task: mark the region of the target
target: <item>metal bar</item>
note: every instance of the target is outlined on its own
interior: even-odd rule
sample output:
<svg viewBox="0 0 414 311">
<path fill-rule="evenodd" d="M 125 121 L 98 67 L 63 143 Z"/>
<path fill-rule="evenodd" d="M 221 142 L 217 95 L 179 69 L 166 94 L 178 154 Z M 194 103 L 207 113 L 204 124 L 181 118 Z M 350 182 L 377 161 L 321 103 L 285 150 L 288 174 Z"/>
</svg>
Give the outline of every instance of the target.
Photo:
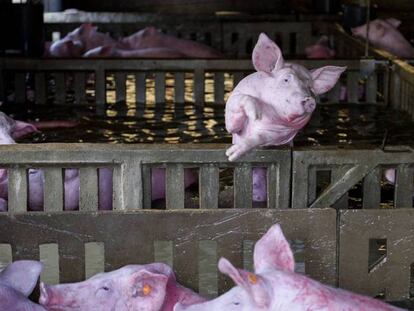
<svg viewBox="0 0 414 311">
<path fill-rule="evenodd" d="M 75 103 L 77 104 L 81 104 L 85 102 L 86 102 L 86 80 L 85 73 L 83 72 L 76 72 L 74 75 L 74 85 L 75 99 Z"/>
<path fill-rule="evenodd" d="M 204 70 L 200 69 L 196 69 L 195 71 L 194 69 L 194 85 L 193 87 L 194 101 L 196 105 L 200 106 L 204 105 Z"/>
<path fill-rule="evenodd" d="M 9 212 L 23 212 L 27 211 L 27 172 L 25 168 L 21 167 L 15 167 L 8 170 L 8 208 Z"/>
<path fill-rule="evenodd" d="M 243 163 L 239 166 L 235 167 L 234 172 L 234 200 L 235 208 L 252 208 L 252 169 L 250 164 Z"/>
<path fill-rule="evenodd" d="M 413 183 L 414 179 L 413 178 L 414 169 L 408 165 L 400 164 L 397 168 L 396 172 L 395 189 L 395 208 L 413 208 L 413 192 L 414 188 Z"/>
<path fill-rule="evenodd" d="M 106 77 L 105 70 L 100 69 L 95 71 L 95 97 L 97 114 L 104 114 L 106 109 Z"/>
<path fill-rule="evenodd" d="M 224 73 L 222 72 L 215 72 L 214 75 L 214 100 L 216 104 L 219 104 L 224 103 Z"/>
<path fill-rule="evenodd" d="M 116 72 L 115 74 L 115 78 L 116 98 L 116 103 L 123 102 L 126 100 L 126 73 L 124 72 Z"/>
<path fill-rule="evenodd" d="M 168 164 L 166 170 L 166 209 L 180 209 L 184 208 L 184 170 L 182 164 Z"/>
<path fill-rule="evenodd" d="M 370 172 L 364 179 L 363 184 L 363 209 L 370 209 L 379 208 L 381 200 L 381 168 L 377 167 Z"/>
<path fill-rule="evenodd" d="M 26 88 L 25 77 L 25 73 L 20 72 L 16 72 L 18 73 L 15 73 L 15 100 L 17 104 L 22 104 L 26 103 Z"/>
<path fill-rule="evenodd" d="M 46 77 L 45 73 L 41 72 L 37 72 L 36 74 L 35 72 L 35 103 L 40 105 L 45 104 L 46 104 Z"/>
<path fill-rule="evenodd" d="M 64 181 L 62 172 L 62 168 L 47 167 L 42 169 L 44 172 L 44 212 L 50 212 L 63 211 L 64 193 L 63 194 L 64 185 Z"/>
<path fill-rule="evenodd" d="M 79 169 L 80 181 L 80 195 L 79 210 L 84 211 L 96 211 L 98 208 L 98 173 L 96 167 L 84 167 Z"/>
<path fill-rule="evenodd" d="M 208 208 L 212 208 L 214 209 L 218 208 L 219 184 L 219 167 L 213 164 L 209 164 L 200 167 L 199 177 L 200 201 L 200 209 Z"/>
<path fill-rule="evenodd" d="M 155 75 L 155 102 L 158 104 L 165 104 L 165 72 L 156 72 Z"/>
<path fill-rule="evenodd" d="M 65 78 L 65 74 L 63 73 L 55 73 L 54 76 L 56 86 L 56 90 L 55 97 L 56 104 L 60 105 L 64 105 L 66 102 L 66 93 Z"/>
</svg>

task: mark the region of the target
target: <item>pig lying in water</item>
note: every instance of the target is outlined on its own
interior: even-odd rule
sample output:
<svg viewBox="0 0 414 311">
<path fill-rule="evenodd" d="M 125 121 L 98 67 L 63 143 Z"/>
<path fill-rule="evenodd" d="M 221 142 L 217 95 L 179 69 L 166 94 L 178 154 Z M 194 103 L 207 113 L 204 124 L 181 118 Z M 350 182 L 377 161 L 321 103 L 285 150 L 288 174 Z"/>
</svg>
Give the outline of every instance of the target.
<svg viewBox="0 0 414 311">
<path fill-rule="evenodd" d="M 307 124 L 316 105 L 315 96 L 327 92 L 334 87 L 345 67 L 328 66 L 309 71 L 301 65 L 285 63 L 279 47 L 262 32 L 254 49 L 252 57 L 253 63 L 257 72 L 246 77 L 236 86 L 227 102 L 225 110 L 225 122 L 227 131 L 233 135 L 233 145 L 226 151 L 229 161 L 234 161 L 250 150 L 258 146 L 279 145 L 290 143 L 300 129 Z M 266 201 L 266 180 L 261 177 L 266 176 L 264 168 L 254 168 L 253 173 L 253 201 Z"/>
<path fill-rule="evenodd" d="M 185 306 L 179 303 L 174 307 L 174 311 L 207 311 L 224 310 L 229 311 L 233 310 L 248 311 L 289 311 L 293 310 L 346 311 L 354 310 L 375 311 L 381 311 L 402 310 L 372 298 L 356 294 L 340 289 L 333 288 L 322 284 L 303 275 L 294 273 L 294 257 L 289 245 L 283 234 L 279 225 L 274 225 L 256 244 L 254 250 L 254 265 L 255 273 L 235 268 L 228 260 L 221 258 L 218 265 L 219 270 L 230 277 L 237 286 L 216 299 L 199 304 Z"/>
<path fill-rule="evenodd" d="M 414 49 L 412 46 L 397 29 L 402 22 L 394 18 L 390 18 L 385 20 L 379 19 L 370 22 L 369 27 L 368 39 L 371 44 L 375 47 L 382 49 L 398 57 L 407 58 L 414 58 Z M 358 27 L 352 28 L 351 30 L 354 35 L 363 39 L 366 39 L 367 29 L 367 25 L 363 25 Z"/>
<path fill-rule="evenodd" d="M 24 122 L 14 120 L 0 111 L 0 145 L 11 144 L 15 144 L 15 139 L 38 131 L 34 125 Z M 29 177 L 28 182 L 29 186 L 28 193 L 28 210 L 42 210 L 44 201 L 43 191 L 44 193 L 43 183 L 44 175 L 42 170 L 34 169 L 29 169 L 28 175 Z M 74 210 L 78 208 L 79 204 L 79 185 L 80 187 L 79 172 L 77 169 L 65 169 L 64 178 L 64 210 Z M 113 186 L 112 182 L 113 178 L 111 169 L 105 168 L 99 168 L 98 181 L 99 210 L 108 210 L 112 209 L 112 192 Z M 152 170 L 151 180 L 153 200 L 160 199 L 165 197 L 165 170 L 160 168 L 156 168 Z M 0 169 L 0 211 L 7 211 L 8 185 L 7 169 Z M 67 126 L 73 125 L 70 121 L 50 121 L 34 123 L 44 128 Z M 186 169 L 184 179 L 185 188 L 196 182 L 197 178 L 196 174 L 193 170 Z"/>
<path fill-rule="evenodd" d="M 13 262 L 0 272 L 0 310 L 15 311 L 46 311 L 43 307 L 32 302 L 27 298 L 32 292 L 36 284 L 42 269 L 42 265 L 40 262 L 27 260 L 22 260 Z"/>
<path fill-rule="evenodd" d="M 40 287 L 41 295 L 38 302 L 49 310 L 71 311 L 69 310 L 86 311 L 94 310 L 105 311 L 115 310 L 118 311 L 131 311 L 135 310 L 156 311 L 172 311 L 175 304 L 178 302 L 188 305 L 205 301 L 205 299 L 194 292 L 178 284 L 170 267 L 161 263 L 155 263 L 144 265 L 130 265 L 111 272 L 99 274 L 83 282 L 50 286 L 41 283 Z"/>
<path fill-rule="evenodd" d="M 164 34 L 152 27 L 145 28 L 128 37 L 116 40 L 106 34 L 99 32 L 97 28 L 88 23 L 82 25 L 71 32 L 62 39 L 51 44 L 45 55 L 55 57 L 116 57 L 127 58 L 129 57 L 140 58 L 215 58 L 223 56 L 219 52 L 203 44 L 195 42 L 190 40 L 180 39 L 173 36 Z"/>
</svg>

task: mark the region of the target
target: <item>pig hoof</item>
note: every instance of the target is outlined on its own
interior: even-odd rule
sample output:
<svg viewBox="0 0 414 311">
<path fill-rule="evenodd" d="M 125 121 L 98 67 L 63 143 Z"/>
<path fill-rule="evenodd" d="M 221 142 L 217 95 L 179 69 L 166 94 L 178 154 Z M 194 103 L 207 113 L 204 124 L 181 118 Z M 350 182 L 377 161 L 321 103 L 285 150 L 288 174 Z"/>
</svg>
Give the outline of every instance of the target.
<svg viewBox="0 0 414 311">
<path fill-rule="evenodd" d="M 240 145 L 232 145 L 228 150 L 227 148 L 226 155 L 228 156 L 228 160 L 231 162 L 236 160 L 237 159 L 247 151 L 246 148 Z"/>
</svg>

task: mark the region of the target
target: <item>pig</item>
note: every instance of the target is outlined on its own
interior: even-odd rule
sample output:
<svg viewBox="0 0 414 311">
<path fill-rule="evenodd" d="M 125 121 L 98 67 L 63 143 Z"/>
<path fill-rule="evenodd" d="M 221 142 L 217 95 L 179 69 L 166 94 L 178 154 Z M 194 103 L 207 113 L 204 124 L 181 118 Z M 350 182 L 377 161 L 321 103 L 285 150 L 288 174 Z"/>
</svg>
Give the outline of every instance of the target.
<svg viewBox="0 0 414 311">
<path fill-rule="evenodd" d="M 0 112 L 0 145 L 15 144 L 15 140 L 31 133 L 39 131 L 35 125 L 45 128 L 60 127 L 69 127 L 75 125 L 77 122 L 69 121 L 47 121 L 35 122 L 32 124 L 15 120 Z M 64 210 L 76 210 L 79 206 L 79 191 L 80 183 L 78 169 L 65 169 L 64 176 Z M 42 170 L 34 169 L 29 169 L 29 173 L 28 206 L 29 210 L 39 211 L 43 209 L 43 185 L 44 175 Z M 112 209 L 112 199 L 113 179 L 112 170 L 108 168 L 100 168 L 98 171 L 98 188 L 99 210 L 108 210 Z M 165 186 L 165 169 L 161 168 L 153 168 L 151 176 L 152 196 L 152 200 L 165 198 L 166 191 Z M 8 186 L 7 169 L 0 169 L 0 211 L 7 211 Z M 184 183 L 186 188 L 197 181 L 197 173 L 190 169 L 186 169 L 184 173 Z"/>
<path fill-rule="evenodd" d="M 80 57 L 86 52 L 92 49 L 96 48 L 100 46 L 116 46 L 123 47 L 123 44 L 113 38 L 107 34 L 102 33 L 98 31 L 96 27 L 89 23 L 85 23 L 71 32 L 67 34 L 64 38 L 55 42 L 51 44 L 48 54 L 53 57 Z"/>
<path fill-rule="evenodd" d="M 402 22 L 394 18 L 390 18 L 385 20 L 379 19 L 370 22 L 369 27 L 368 40 L 374 47 L 382 49 L 398 57 L 407 58 L 414 58 L 414 49 L 412 46 L 397 29 Z M 351 29 L 353 35 L 361 38 L 366 40 L 367 32 L 367 24 L 357 27 Z"/>
<path fill-rule="evenodd" d="M 313 45 L 309 46 L 305 48 L 305 53 L 307 58 L 310 59 L 330 59 L 334 58 L 336 54 L 335 50 L 331 49 L 329 46 L 329 39 L 327 36 L 323 36 Z"/>
<path fill-rule="evenodd" d="M 46 311 L 43 307 L 32 302 L 27 298 L 31 293 L 35 287 L 43 266 L 40 262 L 28 260 L 20 260 L 12 263 L 0 272 L 0 310 L 15 311 Z"/>
<path fill-rule="evenodd" d="M 153 263 L 144 265 L 128 265 L 114 271 L 105 273 L 98 274 L 83 282 L 51 286 L 41 283 L 39 303 L 48 309 L 61 311 L 70 310 L 86 311 L 97 310 L 104 311 L 108 310 L 127 311 L 139 310 L 152 311 L 172 311 L 174 306 L 177 302 L 181 302 L 187 305 L 204 302 L 206 300 L 191 290 L 184 287 L 177 283 L 174 274 L 169 266 L 161 263 Z"/>
<path fill-rule="evenodd" d="M 130 50 L 136 50 L 154 48 L 167 48 L 179 51 L 188 57 L 195 58 L 218 58 L 222 57 L 222 54 L 212 48 L 197 42 L 189 40 L 177 38 L 173 36 L 159 32 L 155 27 L 147 27 L 128 37 L 123 38 L 119 41 Z"/>
<path fill-rule="evenodd" d="M 82 56 L 87 58 L 98 57 L 107 57 L 130 58 L 185 58 L 186 55 L 176 50 L 168 48 L 148 48 L 142 49 L 128 50 L 117 48 L 113 46 L 101 46 L 94 49 L 88 51 Z"/>
<path fill-rule="evenodd" d="M 203 303 L 187 306 L 183 303 L 176 304 L 173 311 L 213 311 L 217 310 L 264 311 L 305 310 L 336 311 L 361 310 L 368 311 L 383 311 L 402 310 L 375 299 L 328 286 L 320 283 L 303 275 L 294 272 L 294 258 L 288 242 L 284 236 L 280 226 L 276 224 L 270 228 L 266 234 L 256 243 L 254 250 L 254 273 L 235 268 L 226 258 L 219 259 L 218 267 L 221 272 L 227 275 L 235 282 L 236 286 L 218 298 Z"/>
<path fill-rule="evenodd" d="M 328 92 L 336 83 L 347 67 L 326 66 L 309 72 L 306 68 L 297 64 L 285 63 L 279 47 L 262 32 L 253 51 L 252 59 L 256 72 L 246 77 L 235 87 L 226 104 L 225 111 L 225 122 L 227 131 L 233 135 L 233 145 L 226 151 L 229 161 L 234 161 L 254 147 L 272 145 L 283 145 L 291 142 L 299 130 L 307 124 L 316 106 L 314 95 L 319 95 Z M 266 201 L 266 179 L 259 181 L 265 174 L 265 169 L 256 167 L 253 171 L 253 201 Z"/>
<path fill-rule="evenodd" d="M 285 63 L 279 47 L 262 32 L 252 54 L 253 63 L 257 72 L 246 77 L 235 87 L 226 104 L 225 111 L 225 122 L 227 131 L 233 135 L 233 145 L 226 151 L 229 161 L 234 161 L 254 147 L 273 145 L 283 145 L 291 142 L 299 130 L 307 124 L 316 106 L 315 96 L 328 92 L 336 83 L 347 67 L 328 66 L 310 71 L 298 64 Z"/>
</svg>

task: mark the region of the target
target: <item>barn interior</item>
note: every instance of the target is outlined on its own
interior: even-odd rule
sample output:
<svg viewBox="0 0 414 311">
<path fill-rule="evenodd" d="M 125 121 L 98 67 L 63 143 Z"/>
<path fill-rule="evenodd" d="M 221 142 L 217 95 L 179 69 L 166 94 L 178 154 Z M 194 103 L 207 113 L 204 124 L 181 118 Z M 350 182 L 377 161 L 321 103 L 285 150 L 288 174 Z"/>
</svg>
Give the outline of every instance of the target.
<svg viewBox="0 0 414 311">
<path fill-rule="evenodd" d="M 260 237 L 277 223 L 282 228 L 295 264 L 294 275 L 306 276 L 323 284 L 373 298 L 366 301 L 336 292 L 321 305 L 321 310 L 364 310 L 389 310 L 393 306 L 414 311 L 414 101 L 414 0 L 255 0 L 0 0 L 0 269 L 0 310 L 20 310 L 24 304 L 36 310 L 69 310 L 75 305 L 81 310 L 120 310 L 136 310 L 112 303 L 123 299 L 130 304 L 131 296 L 104 300 L 101 295 L 73 294 L 97 273 L 114 271 L 128 265 L 165 264 L 176 282 L 209 299 L 229 295 L 229 289 L 237 285 L 250 295 L 244 285 L 257 283 L 249 274 L 246 283 L 224 276 L 218 262 L 224 256 L 236 267 L 262 275 L 258 268 Z M 2 280 L 9 267 L 28 259 L 42 266 L 32 279 L 30 290 L 22 291 Z M 301 303 L 286 300 L 286 309 L 319 307 L 311 292 L 296 294 Z M 148 310 L 185 310 L 169 301 L 168 285 L 159 307 L 152 299 Z M 72 283 L 65 289 L 72 300 L 58 298 L 58 284 Z M 140 297 L 153 298 L 153 285 L 144 284 Z M 249 310 L 280 310 L 273 306 L 263 309 L 250 305 Z M 215 305 L 211 310 L 227 310 L 226 306 Z M 188 310 L 207 310 L 196 304 Z M 26 282 L 29 273 L 17 276 Z"/>
</svg>

